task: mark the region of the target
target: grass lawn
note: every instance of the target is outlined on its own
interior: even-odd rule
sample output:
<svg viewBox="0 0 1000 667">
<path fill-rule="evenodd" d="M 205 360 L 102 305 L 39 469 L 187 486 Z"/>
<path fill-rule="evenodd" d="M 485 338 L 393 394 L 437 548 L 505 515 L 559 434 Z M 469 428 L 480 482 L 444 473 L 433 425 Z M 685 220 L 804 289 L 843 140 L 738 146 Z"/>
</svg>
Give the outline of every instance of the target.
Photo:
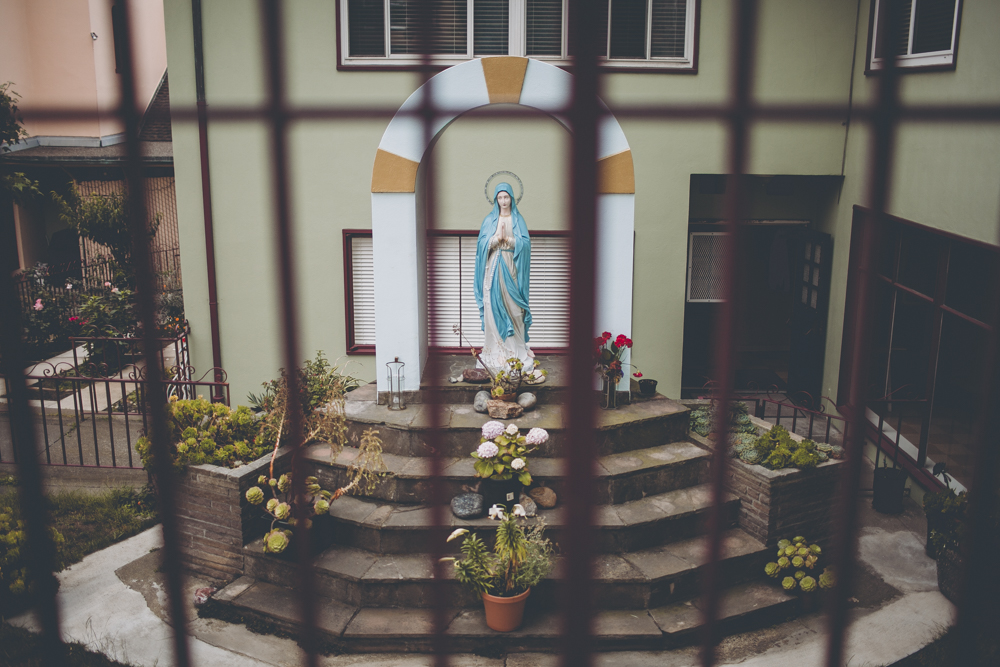
<svg viewBox="0 0 1000 667">
<path fill-rule="evenodd" d="M 47 497 L 51 526 L 62 537 L 55 540 L 57 566 L 63 568 L 78 562 L 88 555 L 145 530 L 158 522 L 154 495 L 149 492 L 122 488 L 95 495 L 77 492 L 62 492 Z M 23 589 L 23 569 L 25 565 L 24 536 L 20 520 L 19 500 L 15 489 L 0 492 L 0 665 L 23 667 L 41 665 L 41 640 L 38 636 L 2 623 L 2 619 L 13 616 L 27 609 L 31 602 L 30 594 Z M 89 652 L 80 644 L 66 646 L 65 666 L 89 666 L 120 665 L 100 654 Z"/>
</svg>

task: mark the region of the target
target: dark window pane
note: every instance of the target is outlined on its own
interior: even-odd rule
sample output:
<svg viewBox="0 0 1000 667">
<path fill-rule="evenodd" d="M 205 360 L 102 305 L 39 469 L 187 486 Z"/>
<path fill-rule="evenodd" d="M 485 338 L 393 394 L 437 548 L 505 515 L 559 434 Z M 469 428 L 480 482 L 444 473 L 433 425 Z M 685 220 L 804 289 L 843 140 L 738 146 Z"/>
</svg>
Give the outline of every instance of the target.
<svg viewBox="0 0 1000 667">
<path fill-rule="evenodd" d="M 467 0 L 430 0 L 429 43 L 429 51 L 433 54 L 464 54 L 468 52 L 467 37 Z M 392 54 L 421 54 L 420 34 L 420 11 L 428 9 L 428 3 L 417 0 L 390 0 L 390 42 Z"/>
<path fill-rule="evenodd" d="M 348 11 L 349 52 L 350 56 L 385 56 L 385 35 L 384 2 L 380 0 L 349 0 Z"/>
<path fill-rule="evenodd" d="M 655 58 L 678 57 L 684 57 L 685 47 L 687 0 L 653 0 L 651 28 L 651 57 Z"/>
<path fill-rule="evenodd" d="M 934 305 L 897 289 L 888 374 L 888 392 L 898 399 L 919 399 L 926 398 L 926 388 L 930 351 L 930 343 L 934 309 Z"/>
<path fill-rule="evenodd" d="M 900 249 L 899 270 L 898 282 L 931 297 L 935 294 L 938 254 L 947 245 L 942 238 L 925 231 L 903 225 L 900 229 L 901 245 Z"/>
<path fill-rule="evenodd" d="M 866 397 L 870 400 L 879 400 L 887 394 L 887 373 L 893 309 L 893 299 L 894 287 L 882 281 L 875 281 L 872 286 L 872 292 L 873 302 L 871 306 L 871 317 L 869 321 L 870 341 L 870 361 L 867 365 L 868 371 L 868 379 L 866 389 Z"/>
<path fill-rule="evenodd" d="M 646 59 L 646 0 L 611 0 L 611 12 L 610 59 Z"/>
<path fill-rule="evenodd" d="M 897 22 L 893 25 L 888 25 L 888 11 L 891 0 L 879 0 L 879 25 L 884 27 L 876 37 L 876 58 L 882 58 L 887 56 L 887 44 L 892 40 L 894 47 L 894 55 L 898 56 L 907 54 L 909 43 L 910 20 L 912 11 L 912 0 L 897 0 L 901 4 Z"/>
<path fill-rule="evenodd" d="M 912 53 L 927 53 L 941 51 L 947 51 L 951 49 L 956 5 L 956 0 L 917 0 Z"/>
<path fill-rule="evenodd" d="M 526 56 L 560 56 L 562 52 L 562 0 L 527 0 L 526 7 Z"/>
<path fill-rule="evenodd" d="M 973 430 L 981 403 L 983 379 L 981 360 L 988 354 L 989 332 L 946 312 L 943 317 L 931 421 L 928 440 L 928 457 L 936 462 L 945 462 L 949 473 L 966 485 L 970 484 L 974 452 Z"/>
<path fill-rule="evenodd" d="M 896 276 L 896 257 L 899 239 L 899 224 L 887 221 L 877 224 L 876 231 L 877 247 L 875 258 L 875 266 L 878 274 L 894 280 Z"/>
<path fill-rule="evenodd" d="M 989 249 L 958 241 L 952 241 L 949 265 L 948 282 L 945 303 L 959 311 L 981 321 L 988 322 L 990 317 L 989 308 L 1000 283 L 1000 253 L 995 249 Z"/>
<path fill-rule="evenodd" d="M 508 12 L 509 4 L 508 0 L 475 0 L 474 7 L 474 55 L 505 55 L 509 52 L 508 35 Z"/>
</svg>

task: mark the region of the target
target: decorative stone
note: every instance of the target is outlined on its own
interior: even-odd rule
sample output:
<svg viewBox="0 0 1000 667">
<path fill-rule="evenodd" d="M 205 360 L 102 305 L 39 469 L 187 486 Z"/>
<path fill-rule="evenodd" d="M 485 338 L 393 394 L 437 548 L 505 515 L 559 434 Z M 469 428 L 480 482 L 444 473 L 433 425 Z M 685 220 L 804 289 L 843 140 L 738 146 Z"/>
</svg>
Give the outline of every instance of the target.
<svg viewBox="0 0 1000 667">
<path fill-rule="evenodd" d="M 471 519 L 476 518 L 482 515 L 484 511 L 483 504 L 483 496 L 477 493 L 463 493 L 454 497 L 451 502 L 451 510 L 456 517 L 464 519 Z"/>
<path fill-rule="evenodd" d="M 455 383 L 459 382 L 463 380 L 463 376 L 453 376 L 455 377 L 450 377 L 448 378 L 450 383 Z"/>
<path fill-rule="evenodd" d="M 554 508 L 557 502 L 557 497 L 554 491 L 547 487 L 538 487 L 530 489 L 528 494 L 537 504 L 539 507 L 549 509 Z"/>
<path fill-rule="evenodd" d="M 463 381 L 471 383 L 484 383 L 492 381 L 489 374 L 485 369 L 475 368 L 470 369 L 464 369 L 462 375 Z"/>
<path fill-rule="evenodd" d="M 523 415 L 524 409 L 516 403 L 502 401 L 495 399 L 491 399 L 487 401 L 487 410 L 489 415 L 495 419 L 512 419 L 517 418 Z"/>
<path fill-rule="evenodd" d="M 517 403 L 526 411 L 528 411 L 535 407 L 537 403 L 537 398 L 535 394 L 531 392 L 523 392 L 517 396 Z"/>
<path fill-rule="evenodd" d="M 537 506 L 534 500 L 529 496 L 522 492 L 519 499 L 519 504 L 521 504 L 525 511 L 526 517 L 534 517 L 537 513 Z"/>
<path fill-rule="evenodd" d="M 476 412 L 481 413 L 487 413 L 487 402 L 491 400 L 490 393 L 484 390 L 478 392 L 475 396 L 473 407 Z"/>
</svg>

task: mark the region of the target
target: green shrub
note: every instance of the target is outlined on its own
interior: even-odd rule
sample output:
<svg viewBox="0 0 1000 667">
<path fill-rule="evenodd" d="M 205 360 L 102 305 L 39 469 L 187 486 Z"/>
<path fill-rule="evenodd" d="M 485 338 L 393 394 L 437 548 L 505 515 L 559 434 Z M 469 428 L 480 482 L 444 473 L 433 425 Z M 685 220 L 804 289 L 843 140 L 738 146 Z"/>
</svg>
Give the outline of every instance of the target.
<svg viewBox="0 0 1000 667">
<path fill-rule="evenodd" d="M 0 502 L 0 599 L 4 600 L 4 607 L 31 596 L 34 586 L 28 576 L 28 555 L 25 548 L 27 540 L 23 521 L 11 493 L 10 498 Z M 50 527 L 51 539 L 58 549 L 65 541 L 62 535 L 56 530 Z M 56 569 L 62 569 L 63 565 L 59 556 L 57 555 Z"/>
<path fill-rule="evenodd" d="M 814 468 L 829 458 L 825 453 L 819 451 L 816 443 L 808 439 L 800 441 L 794 440 L 786 429 L 779 425 L 775 425 L 768 431 L 760 435 L 753 444 L 735 449 L 732 454 L 750 465 L 758 464 L 773 470 L 778 470 L 792 467 L 802 469 Z"/>
<path fill-rule="evenodd" d="M 271 445 L 260 436 L 259 422 L 249 408 L 241 406 L 234 410 L 223 404 L 213 403 L 203 398 L 180 400 L 173 396 L 167 406 L 170 446 L 174 466 L 181 470 L 188 466 L 207 463 L 227 467 L 234 467 L 260 458 L 271 450 Z M 147 471 L 152 469 L 152 448 L 150 439 L 144 436 L 137 441 L 137 448 Z"/>
</svg>

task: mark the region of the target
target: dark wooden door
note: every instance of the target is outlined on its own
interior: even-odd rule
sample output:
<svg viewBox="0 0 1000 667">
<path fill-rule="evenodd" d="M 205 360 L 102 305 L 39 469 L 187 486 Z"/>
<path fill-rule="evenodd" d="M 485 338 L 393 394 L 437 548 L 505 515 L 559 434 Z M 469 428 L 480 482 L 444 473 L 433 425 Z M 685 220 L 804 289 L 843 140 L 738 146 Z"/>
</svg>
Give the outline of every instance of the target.
<svg viewBox="0 0 1000 667">
<path fill-rule="evenodd" d="M 798 235 L 796 269 L 793 274 L 792 296 L 793 300 L 792 316 L 790 324 L 790 352 L 788 378 L 789 393 L 794 400 L 814 409 L 820 405 L 824 364 L 832 257 L 832 239 L 829 234 L 805 229 Z"/>
</svg>

